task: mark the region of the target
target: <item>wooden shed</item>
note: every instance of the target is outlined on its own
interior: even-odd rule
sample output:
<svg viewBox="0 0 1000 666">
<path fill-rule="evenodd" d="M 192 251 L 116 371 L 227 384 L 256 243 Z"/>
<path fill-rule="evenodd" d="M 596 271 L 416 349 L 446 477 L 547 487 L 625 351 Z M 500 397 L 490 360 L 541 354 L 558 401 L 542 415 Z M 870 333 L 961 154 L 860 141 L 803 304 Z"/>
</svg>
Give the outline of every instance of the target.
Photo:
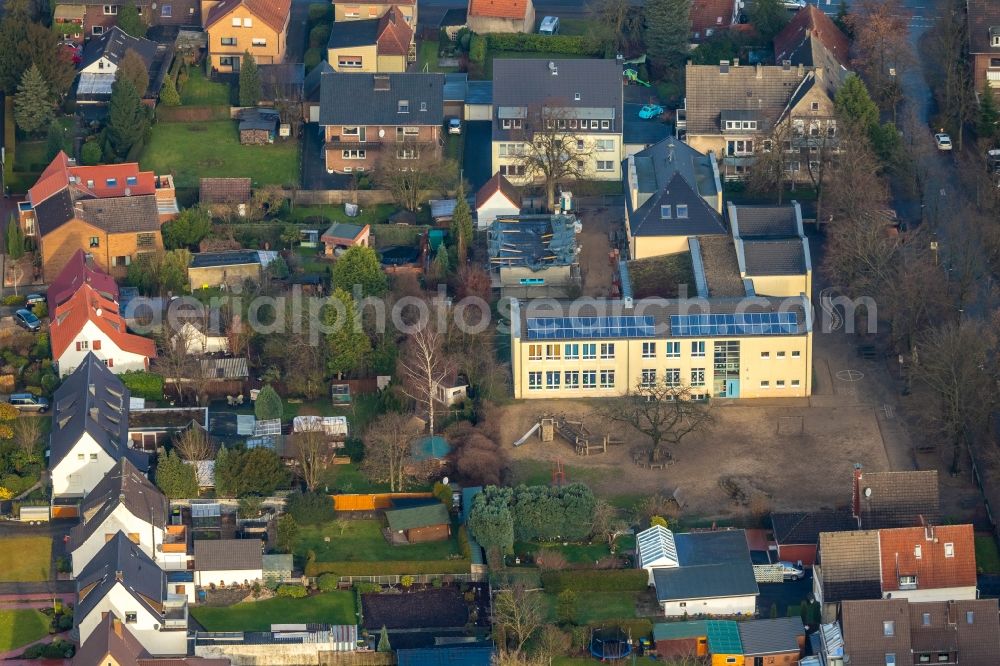
<svg viewBox="0 0 1000 666">
<path fill-rule="evenodd" d="M 451 523 L 448 511 L 442 503 L 436 502 L 429 504 L 387 511 L 386 515 L 390 536 L 394 543 L 418 543 L 447 540 L 450 536 L 450 529 Z"/>
<path fill-rule="evenodd" d="M 653 635 L 657 654 L 664 659 L 676 658 L 703 657 L 707 656 L 707 622 L 703 620 L 695 621 L 664 623 L 656 623 L 653 628 Z"/>
</svg>

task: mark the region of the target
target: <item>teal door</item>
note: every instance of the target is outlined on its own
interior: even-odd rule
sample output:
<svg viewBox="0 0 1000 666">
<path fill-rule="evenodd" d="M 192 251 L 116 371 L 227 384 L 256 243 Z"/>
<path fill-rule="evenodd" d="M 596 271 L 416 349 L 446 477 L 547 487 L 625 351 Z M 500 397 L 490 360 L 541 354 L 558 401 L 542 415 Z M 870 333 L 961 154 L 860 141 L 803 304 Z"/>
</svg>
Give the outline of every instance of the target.
<svg viewBox="0 0 1000 666">
<path fill-rule="evenodd" d="M 739 379 L 726 379 L 726 398 L 739 398 Z"/>
</svg>

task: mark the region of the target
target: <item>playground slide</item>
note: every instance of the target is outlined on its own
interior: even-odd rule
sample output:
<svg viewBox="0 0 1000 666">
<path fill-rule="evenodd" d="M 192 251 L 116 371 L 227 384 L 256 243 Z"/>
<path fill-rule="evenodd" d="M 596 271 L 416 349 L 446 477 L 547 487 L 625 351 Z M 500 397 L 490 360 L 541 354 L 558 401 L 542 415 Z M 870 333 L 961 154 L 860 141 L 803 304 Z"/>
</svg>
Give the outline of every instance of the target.
<svg viewBox="0 0 1000 666">
<path fill-rule="evenodd" d="M 518 447 L 527 441 L 540 427 L 541 423 L 536 423 L 522 437 L 513 443 L 513 447 Z"/>
</svg>

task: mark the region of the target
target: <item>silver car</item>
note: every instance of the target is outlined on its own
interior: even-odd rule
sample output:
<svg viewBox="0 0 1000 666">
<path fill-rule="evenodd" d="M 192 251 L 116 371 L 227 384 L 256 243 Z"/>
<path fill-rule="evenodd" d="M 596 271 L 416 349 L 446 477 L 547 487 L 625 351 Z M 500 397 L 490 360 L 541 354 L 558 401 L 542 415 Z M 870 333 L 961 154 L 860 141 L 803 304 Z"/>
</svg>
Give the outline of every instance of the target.
<svg viewBox="0 0 1000 666">
<path fill-rule="evenodd" d="M 785 580 L 801 580 L 805 575 L 805 571 L 800 565 L 787 561 L 781 561 L 777 564 L 781 565 L 783 578 Z"/>
</svg>

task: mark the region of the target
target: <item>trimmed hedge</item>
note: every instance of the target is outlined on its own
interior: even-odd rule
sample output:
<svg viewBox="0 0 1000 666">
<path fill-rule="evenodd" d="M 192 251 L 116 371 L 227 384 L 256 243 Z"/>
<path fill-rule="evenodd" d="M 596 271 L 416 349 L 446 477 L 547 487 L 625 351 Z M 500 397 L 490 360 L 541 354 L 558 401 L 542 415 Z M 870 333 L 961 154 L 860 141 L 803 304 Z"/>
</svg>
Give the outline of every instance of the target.
<svg viewBox="0 0 1000 666">
<path fill-rule="evenodd" d="M 645 591 L 648 586 L 648 573 L 641 569 L 627 569 L 623 570 L 577 570 L 544 572 L 541 576 L 543 586 L 547 592 L 554 593 L 570 590 L 585 592 L 600 592 Z"/>
<path fill-rule="evenodd" d="M 279 586 L 276 592 L 276 596 L 280 597 L 299 598 L 305 598 L 308 594 L 308 590 L 304 587 L 300 585 L 285 584 L 280 586 Z"/>
<path fill-rule="evenodd" d="M 551 36 L 525 33 L 489 33 L 484 36 L 489 49 L 495 51 L 519 51 L 553 53 L 568 55 L 596 56 L 604 54 L 599 44 L 584 37 L 556 35 Z"/>
<path fill-rule="evenodd" d="M 345 561 L 323 562 L 307 562 L 305 569 L 306 576 L 318 576 L 328 573 L 333 573 L 339 576 L 365 576 L 388 575 L 425 574 L 450 574 L 469 573 L 471 569 L 471 563 L 467 560 L 457 559 L 453 560 L 397 561 L 349 562 Z"/>
<path fill-rule="evenodd" d="M 132 397 L 139 397 L 153 401 L 163 401 L 163 392 L 164 380 L 163 376 L 155 373 L 144 371 L 129 371 L 119 375 L 120 378 L 131 393 Z"/>
</svg>

